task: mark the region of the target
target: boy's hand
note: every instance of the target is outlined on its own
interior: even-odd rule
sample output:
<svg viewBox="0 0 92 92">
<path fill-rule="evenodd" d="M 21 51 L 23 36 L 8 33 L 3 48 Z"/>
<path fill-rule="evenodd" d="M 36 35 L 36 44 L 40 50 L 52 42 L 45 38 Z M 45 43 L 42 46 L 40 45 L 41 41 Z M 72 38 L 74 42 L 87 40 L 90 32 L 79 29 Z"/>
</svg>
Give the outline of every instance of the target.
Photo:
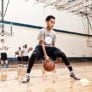
<svg viewBox="0 0 92 92">
<path fill-rule="evenodd" d="M 49 61 L 49 56 L 47 54 L 45 57 L 46 62 L 47 61 Z"/>
</svg>

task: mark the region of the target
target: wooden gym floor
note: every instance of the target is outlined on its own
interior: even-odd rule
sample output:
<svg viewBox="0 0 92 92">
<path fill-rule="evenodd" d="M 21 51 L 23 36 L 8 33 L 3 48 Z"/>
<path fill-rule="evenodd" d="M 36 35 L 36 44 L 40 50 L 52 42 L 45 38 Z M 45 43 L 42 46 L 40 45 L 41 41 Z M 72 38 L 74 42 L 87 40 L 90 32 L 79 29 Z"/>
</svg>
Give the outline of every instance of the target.
<svg viewBox="0 0 92 92">
<path fill-rule="evenodd" d="M 75 63 L 71 63 L 73 67 L 76 72 L 81 78 L 81 80 L 77 81 L 70 78 L 69 73 L 69 72 L 62 62 L 61 64 L 56 64 L 56 74 L 52 73 L 53 72 L 46 73 L 46 75 L 47 77 L 43 79 L 42 76 L 42 64 L 35 64 L 31 73 L 31 79 L 29 83 L 24 83 L 26 84 L 21 83 L 21 78 L 22 74 L 20 70 L 20 73 L 17 72 L 17 68 L 10 68 L 7 70 L 7 74 L 6 78 L 4 75 L 2 78 L 2 72 L 0 72 L 0 92 L 92 92 L 92 62 L 79 62 Z M 24 71 L 21 71 L 23 72 L 25 72 L 26 69 L 24 69 Z"/>
</svg>

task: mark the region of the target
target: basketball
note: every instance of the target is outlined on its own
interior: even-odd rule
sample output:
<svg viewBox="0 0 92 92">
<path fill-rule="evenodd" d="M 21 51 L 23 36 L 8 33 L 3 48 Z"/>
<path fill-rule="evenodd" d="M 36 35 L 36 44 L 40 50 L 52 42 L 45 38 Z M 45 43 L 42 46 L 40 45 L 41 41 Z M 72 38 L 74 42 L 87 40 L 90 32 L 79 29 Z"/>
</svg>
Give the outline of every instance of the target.
<svg viewBox="0 0 92 92">
<path fill-rule="evenodd" d="M 55 63 L 51 60 L 47 61 L 44 61 L 43 66 L 45 70 L 49 72 L 54 70 L 55 68 Z"/>
</svg>

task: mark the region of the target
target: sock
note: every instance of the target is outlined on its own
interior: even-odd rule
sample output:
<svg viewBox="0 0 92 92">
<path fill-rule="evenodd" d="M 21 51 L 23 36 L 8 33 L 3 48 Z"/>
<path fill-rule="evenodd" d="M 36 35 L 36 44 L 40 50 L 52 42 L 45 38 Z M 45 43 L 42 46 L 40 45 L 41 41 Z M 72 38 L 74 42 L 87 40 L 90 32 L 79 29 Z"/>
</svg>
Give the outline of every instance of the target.
<svg viewBox="0 0 92 92">
<path fill-rule="evenodd" d="M 69 71 L 72 72 L 73 72 L 73 70 L 72 66 L 68 66 Z"/>
<path fill-rule="evenodd" d="M 30 73 L 26 73 L 27 76 L 30 76 Z"/>
<path fill-rule="evenodd" d="M 8 60 L 7 61 L 6 59 L 5 64 L 8 64 Z"/>
<path fill-rule="evenodd" d="M 1 62 L 2 66 L 4 63 L 2 60 Z"/>
</svg>

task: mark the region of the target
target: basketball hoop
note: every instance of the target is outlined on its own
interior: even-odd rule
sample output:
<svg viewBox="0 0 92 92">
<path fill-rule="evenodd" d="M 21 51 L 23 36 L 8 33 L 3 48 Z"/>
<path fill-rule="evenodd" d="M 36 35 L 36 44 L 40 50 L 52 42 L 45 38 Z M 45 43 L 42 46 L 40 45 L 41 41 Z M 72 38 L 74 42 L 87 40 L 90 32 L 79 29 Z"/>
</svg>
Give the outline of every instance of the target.
<svg viewBox="0 0 92 92">
<path fill-rule="evenodd" d="M 1 18 L 1 22 L 0 20 L 1 26 L 1 30 L 0 35 L 3 36 L 7 35 L 8 36 L 12 36 L 12 23 L 9 25 L 11 25 L 10 28 L 11 29 L 10 32 L 5 32 L 5 28 L 4 30 L 5 27 L 4 18 L 6 14 L 10 1 L 11 0 L 8 0 L 5 10 L 4 12 L 4 0 L 1 0 L 1 13 L 0 11 Z"/>
</svg>

